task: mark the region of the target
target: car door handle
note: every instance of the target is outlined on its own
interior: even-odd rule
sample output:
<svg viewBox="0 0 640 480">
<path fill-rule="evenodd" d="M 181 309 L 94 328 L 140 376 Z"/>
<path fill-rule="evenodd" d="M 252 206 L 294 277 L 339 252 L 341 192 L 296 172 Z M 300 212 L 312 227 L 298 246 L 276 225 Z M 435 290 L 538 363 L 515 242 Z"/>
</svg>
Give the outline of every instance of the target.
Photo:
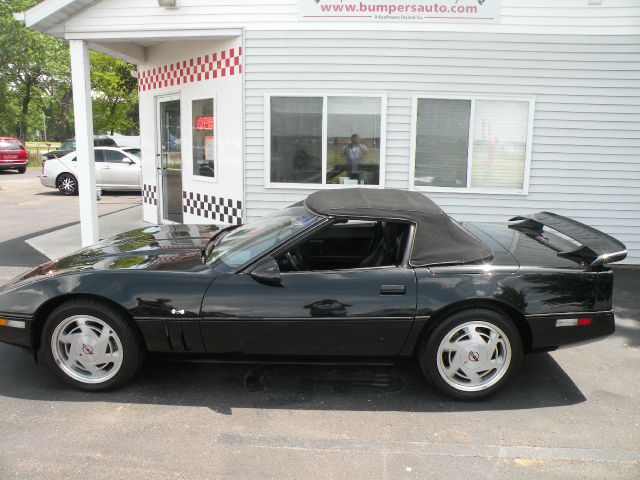
<svg viewBox="0 0 640 480">
<path fill-rule="evenodd" d="M 383 295 L 404 295 L 406 292 L 406 285 L 381 285 L 380 290 L 380 294 Z"/>
</svg>

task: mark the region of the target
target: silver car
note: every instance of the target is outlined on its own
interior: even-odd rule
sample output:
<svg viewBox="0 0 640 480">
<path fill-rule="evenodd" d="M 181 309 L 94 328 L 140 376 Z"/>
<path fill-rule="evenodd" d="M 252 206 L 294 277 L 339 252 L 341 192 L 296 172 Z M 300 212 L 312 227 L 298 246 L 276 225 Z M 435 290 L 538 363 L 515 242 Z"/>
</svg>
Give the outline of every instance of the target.
<svg viewBox="0 0 640 480">
<path fill-rule="evenodd" d="M 104 190 L 140 190 L 142 185 L 141 172 L 141 160 L 138 156 L 119 148 L 109 147 L 98 147 L 94 148 L 95 156 L 96 186 Z M 76 195 L 78 191 L 78 176 L 77 153 L 74 151 L 59 158 L 43 160 L 41 179 L 42 185 L 52 188 L 57 188 L 63 195 Z"/>
</svg>

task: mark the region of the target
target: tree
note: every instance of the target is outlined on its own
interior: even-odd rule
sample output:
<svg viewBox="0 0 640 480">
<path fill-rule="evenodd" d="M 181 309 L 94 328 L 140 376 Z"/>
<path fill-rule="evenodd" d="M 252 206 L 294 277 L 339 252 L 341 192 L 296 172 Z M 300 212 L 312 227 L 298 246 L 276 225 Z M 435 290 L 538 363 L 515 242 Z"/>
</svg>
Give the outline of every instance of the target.
<svg viewBox="0 0 640 480">
<path fill-rule="evenodd" d="M 70 65 L 68 44 L 63 40 L 29 29 L 13 19 L 13 12 L 23 11 L 36 4 L 38 0 L 0 0 L 0 51 L 6 61 L 0 62 L 0 136 L 7 135 L 17 136 L 23 140 L 34 139 L 34 129 L 47 129 L 49 139 L 65 140 L 73 135 L 73 116 Z M 94 110 L 94 132 L 99 133 L 109 133 L 138 134 L 137 80 L 130 75 L 135 66 L 102 54 L 91 52 L 91 80 Z"/>
<path fill-rule="evenodd" d="M 35 0 L 0 0 L 0 49 L 7 60 L 0 67 L 0 82 L 5 88 L 3 93 L 11 109 L 16 107 L 11 102 L 17 103 L 17 112 L 3 112 L 6 114 L 17 113 L 17 122 L 14 121 L 13 130 L 22 140 L 26 140 L 29 132 L 29 111 L 32 100 L 42 94 L 42 88 L 46 82 L 69 83 L 68 49 L 63 41 L 27 28 L 12 18 L 13 12 L 25 10 L 35 4 Z M 12 120 L 5 118 L 4 122 Z"/>
<path fill-rule="evenodd" d="M 138 102 L 137 81 L 131 74 L 135 67 L 127 63 L 97 52 L 91 52 L 91 81 L 93 97 L 94 131 L 111 134 L 115 132 L 126 134 L 138 134 Z"/>
</svg>

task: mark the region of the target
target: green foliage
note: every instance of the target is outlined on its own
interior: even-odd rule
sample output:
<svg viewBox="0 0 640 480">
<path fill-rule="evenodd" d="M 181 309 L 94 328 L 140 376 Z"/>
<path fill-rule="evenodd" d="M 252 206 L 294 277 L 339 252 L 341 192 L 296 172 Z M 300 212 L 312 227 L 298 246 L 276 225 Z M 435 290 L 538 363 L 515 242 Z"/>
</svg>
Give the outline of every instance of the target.
<svg viewBox="0 0 640 480">
<path fill-rule="evenodd" d="M 48 139 L 63 140 L 73 136 L 73 111 L 69 51 L 67 42 L 29 29 L 13 19 L 13 12 L 24 11 L 36 4 L 38 0 L 0 0 L 0 51 L 4 60 L 0 64 L 0 136 L 17 136 L 24 140 L 37 140 L 39 132 L 42 140 L 46 129 Z M 130 73 L 135 67 L 105 55 L 92 53 L 91 58 L 92 89 L 94 98 L 94 130 L 96 134 L 109 133 L 138 134 L 137 83 Z"/>
<path fill-rule="evenodd" d="M 94 98 L 93 103 L 94 127 L 95 132 L 112 134 L 116 132 L 124 134 L 138 134 L 138 106 L 137 81 L 131 74 L 135 67 L 127 63 L 100 53 L 91 52 L 91 81 Z"/>
</svg>

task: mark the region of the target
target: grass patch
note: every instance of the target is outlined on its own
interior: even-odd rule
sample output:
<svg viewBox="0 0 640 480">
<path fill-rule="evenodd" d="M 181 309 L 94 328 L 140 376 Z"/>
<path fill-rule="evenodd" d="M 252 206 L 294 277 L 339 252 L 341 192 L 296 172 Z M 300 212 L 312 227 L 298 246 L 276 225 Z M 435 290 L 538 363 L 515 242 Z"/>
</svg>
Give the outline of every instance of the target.
<svg viewBox="0 0 640 480">
<path fill-rule="evenodd" d="M 60 147 L 61 143 L 59 142 L 26 142 L 25 146 L 27 150 L 29 162 L 27 166 L 32 167 L 41 168 L 42 164 L 42 155 L 47 152 L 54 150 Z"/>
</svg>

